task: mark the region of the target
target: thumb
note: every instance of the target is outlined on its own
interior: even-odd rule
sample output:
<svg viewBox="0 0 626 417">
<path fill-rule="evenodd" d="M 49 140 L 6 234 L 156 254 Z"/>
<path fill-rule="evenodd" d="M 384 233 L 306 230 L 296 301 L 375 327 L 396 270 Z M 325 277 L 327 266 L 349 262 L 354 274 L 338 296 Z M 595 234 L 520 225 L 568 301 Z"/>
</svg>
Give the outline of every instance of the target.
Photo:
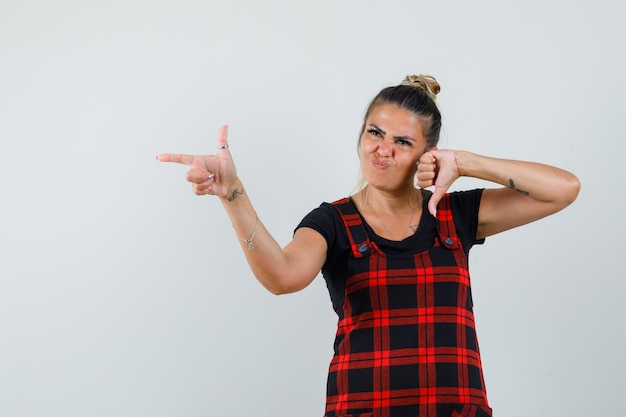
<svg viewBox="0 0 626 417">
<path fill-rule="evenodd" d="M 437 206 L 438 204 L 445 194 L 447 190 L 447 187 L 437 186 L 435 184 L 435 188 L 431 197 L 428 204 L 428 209 L 431 214 L 436 218 L 437 210 Z"/>
<path fill-rule="evenodd" d="M 228 125 L 224 125 L 219 128 L 217 139 L 217 143 L 218 151 L 228 149 Z"/>
</svg>

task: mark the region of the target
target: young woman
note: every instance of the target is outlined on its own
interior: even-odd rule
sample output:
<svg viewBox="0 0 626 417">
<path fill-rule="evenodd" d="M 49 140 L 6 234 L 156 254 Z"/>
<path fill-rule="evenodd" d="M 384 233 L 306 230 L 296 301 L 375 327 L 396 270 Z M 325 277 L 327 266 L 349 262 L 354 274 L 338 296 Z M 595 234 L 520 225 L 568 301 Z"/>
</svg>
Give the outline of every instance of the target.
<svg viewBox="0 0 626 417">
<path fill-rule="evenodd" d="M 481 417 L 493 415 L 487 401 L 475 329 L 467 259 L 470 248 L 492 235 L 543 218 L 564 208 L 576 199 L 580 186 L 578 179 L 568 171 L 537 163 L 492 158 L 465 151 L 437 149 L 442 118 L 434 100 L 441 87 L 431 76 L 409 76 L 399 85 L 383 89 L 371 102 L 366 113 L 358 145 L 363 185 L 356 194 L 315 208 L 299 224 L 291 242 L 282 249 L 260 221 L 237 174 L 228 146 L 226 126 L 219 130 L 216 155 L 199 156 L 164 153 L 156 158 L 161 161 L 190 165 L 187 177 L 197 195 L 218 195 L 238 234 L 247 260 L 257 279 L 275 295 L 303 290 L 322 270 L 339 321 L 328 379 L 325 417 L 409 417 Z M 491 181 L 501 187 L 448 193 L 449 186 L 462 175 Z"/>
</svg>

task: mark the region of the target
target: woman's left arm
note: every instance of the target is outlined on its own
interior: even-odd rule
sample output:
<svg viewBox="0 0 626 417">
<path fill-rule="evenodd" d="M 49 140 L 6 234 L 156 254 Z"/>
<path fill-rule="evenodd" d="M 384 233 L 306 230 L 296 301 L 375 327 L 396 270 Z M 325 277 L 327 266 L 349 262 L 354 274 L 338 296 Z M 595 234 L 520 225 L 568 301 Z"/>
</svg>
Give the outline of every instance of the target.
<svg viewBox="0 0 626 417">
<path fill-rule="evenodd" d="M 433 150 L 423 155 L 419 162 L 433 162 L 436 177 L 434 182 L 436 195 L 447 189 L 458 176 L 474 177 L 503 185 L 505 188 L 487 189 L 482 194 L 478 217 L 477 239 L 483 238 L 538 220 L 561 210 L 573 202 L 579 193 L 580 185 L 578 178 L 568 171 L 548 165 L 538 163 L 487 157 L 465 151 Z"/>
</svg>

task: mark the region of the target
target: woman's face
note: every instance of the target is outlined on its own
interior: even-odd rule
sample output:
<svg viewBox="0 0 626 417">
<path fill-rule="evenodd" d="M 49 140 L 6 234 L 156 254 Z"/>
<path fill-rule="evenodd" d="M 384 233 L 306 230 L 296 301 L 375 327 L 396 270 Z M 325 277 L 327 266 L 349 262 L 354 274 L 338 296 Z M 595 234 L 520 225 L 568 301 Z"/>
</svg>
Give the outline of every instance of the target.
<svg viewBox="0 0 626 417">
<path fill-rule="evenodd" d="M 381 104 L 373 108 L 365 122 L 363 132 L 361 136 L 359 152 L 361 169 L 367 183 L 374 187 L 391 191 L 409 185 L 413 186 L 413 180 L 416 169 L 416 163 L 427 147 L 420 119 L 413 113 L 394 104 Z"/>
</svg>

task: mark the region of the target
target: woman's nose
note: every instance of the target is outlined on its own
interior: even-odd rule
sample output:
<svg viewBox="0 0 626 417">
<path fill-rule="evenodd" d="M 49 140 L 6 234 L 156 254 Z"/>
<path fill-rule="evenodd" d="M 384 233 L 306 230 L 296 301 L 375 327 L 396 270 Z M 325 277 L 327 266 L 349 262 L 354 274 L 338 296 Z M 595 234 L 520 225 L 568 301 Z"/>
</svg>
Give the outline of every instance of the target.
<svg viewBox="0 0 626 417">
<path fill-rule="evenodd" d="M 377 150 L 377 153 L 382 157 L 388 157 L 392 155 L 392 145 L 389 141 L 382 139 L 384 140 L 380 141 L 379 146 Z"/>
</svg>

